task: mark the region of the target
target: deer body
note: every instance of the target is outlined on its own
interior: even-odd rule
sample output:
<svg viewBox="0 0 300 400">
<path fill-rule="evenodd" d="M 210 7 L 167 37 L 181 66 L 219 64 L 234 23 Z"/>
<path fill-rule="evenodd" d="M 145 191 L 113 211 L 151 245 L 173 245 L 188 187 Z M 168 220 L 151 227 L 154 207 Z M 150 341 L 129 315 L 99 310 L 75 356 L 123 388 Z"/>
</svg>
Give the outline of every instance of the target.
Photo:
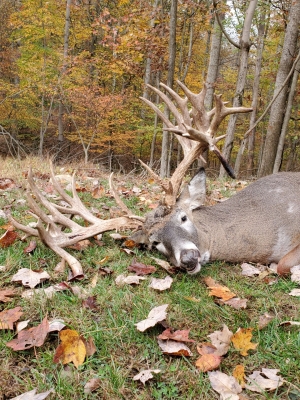
<svg viewBox="0 0 300 400">
<path fill-rule="evenodd" d="M 174 265 L 185 268 L 189 274 L 199 273 L 202 264 L 214 260 L 222 260 L 230 262 L 257 262 L 264 263 L 279 262 L 283 269 L 300 263 L 300 173 L 280 173 L 261 178 L 229 199 L 213 206 L 201 206 L 205 193 L 205 173 L 202 169 L 190 183 L 187 188 L 179 198 L 174 210 L 167 215 L 162 217 L 159 211 L 157 218 L 151 218 L 152 225 L 146 233 L 150 247 L 155 247 L 167 256 Z"/>
</svg>

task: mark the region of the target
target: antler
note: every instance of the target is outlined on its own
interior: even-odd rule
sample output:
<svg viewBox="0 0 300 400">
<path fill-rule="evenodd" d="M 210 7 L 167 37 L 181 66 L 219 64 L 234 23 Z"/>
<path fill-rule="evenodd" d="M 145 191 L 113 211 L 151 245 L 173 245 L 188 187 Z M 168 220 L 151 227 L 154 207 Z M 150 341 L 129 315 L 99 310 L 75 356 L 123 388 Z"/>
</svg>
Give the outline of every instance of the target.
<svg viewBox="0 0 300 400">
<path fill-rule="evenodd" d="M 143 222 L 144 218 L 132 214 L 123 203 L 122 209 L 127 213 L 127 216 L 115 218 L 107 220 L 102 220 L 94 216 L 84 205 L 81 201 L 76 191 L 75 176 L 74 172 L 72 179 L 72 197 L 67 194 L 59 184 L 55 177 L 52 163 L 50 163 L 50 169 L 53 186 L 68 206 L 61 206 L 46 199 L 39 190 L 34 182 L 31 167 L 28 176 L 28 181 L 31 191 L 27 193 L 28 202 L 38 220 L 36 228 L 29 227 L 19 223 L 10 216 L 10 220 L 15 227 L 27 233 L 28 235 L 40 237 L 44 243 L 68 263 L 72 271 L 71 279 L 75 278 L 80 279 L 84 277 L 82 266 L 79 261 L 64 249 L 66 247 L 93 236 L 106 231 L 118 229 L 125 227 L 130 228 L 137 227 L 138 221 Z M 89 226 L 82 226 L 78 224 L 66 215 L 79 215 Z M 50 215 L 45 213 L 38 203 L 45 207 L 49 211 Z M 111 189 L 117 198 L 117 204 L 121 201 L 113 188 Z M 63 227 L 68 228 L 69 232 L 62 232 Z"/>
<path fill-rule="evenodd" d="M 217 155 L 224 167 L 231 177 L 234 177 L 234 172 L 222 155 L 216 144 L 227 135 L 216 136 L 217 131 L 223 119 L 230 114 L 251 112 L 253 109 L 244 107 L 236 107 L 228 108 L 221 98 L 221 95 L 214 95 L 215 101 L 215 107 L 210 111 L 205 111 L 204 101 L 207 90 L 206 83 L 199 94 L 192 93 L 182 82 L 176 81 L 185 94 L 185 98 L 180 97 L 173 89 L 162 83 L 159 85 L 169 93 L 170 97 L 158 89 L 148 84 L 147 86 L 158 95 L 167 106 L 175 118 L 177 125 L 174 125 L 158 107 L 146 98 L 140 97 L 144 102 L 149 105 L 165 124 L 165 130 L 175 133 L 183 149 L 184 158 L 174 172 L 171 178 L 167 181 L 163 180 L 141 161 L 142 164 L 157 181 L 161 185 L 165 192 L 165 202 L 168 207 L 174 205 L 183 179 L 186 172 L 192 163 L 208 148 Z M 191 104 L 191 109 L 187 108 L 189 103 Z"/>
</svg>

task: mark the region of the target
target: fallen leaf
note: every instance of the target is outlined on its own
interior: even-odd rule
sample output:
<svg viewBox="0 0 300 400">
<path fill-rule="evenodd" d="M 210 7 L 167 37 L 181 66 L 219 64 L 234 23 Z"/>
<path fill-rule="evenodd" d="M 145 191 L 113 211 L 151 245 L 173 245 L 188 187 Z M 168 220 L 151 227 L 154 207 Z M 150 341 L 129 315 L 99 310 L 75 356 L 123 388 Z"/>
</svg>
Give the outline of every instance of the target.
<svg viewBox="0 0 300 400">
<path fill-rule="evenodd" d="M 247 305 L 248 300 L 246 299 L 241 299 L 237 297 L 235 297 L 230 299 L 226 301 L 225 301 L 221 299 L 218 300 L 218 303 L 222 304 L 227 305 L 235 309 L 244 309 L 248 306 Z"/>
<path fill-rule="evenodd" d="M 0 190 L 5 190 L 14 188 L 16 185 L 14 181 L 10 178 L 0 178 Z"/>
<path fill-rule="evenodd" d="M 180 356 L 184 356 L 188 357 L 193 355 L 190 349 L 183 343 L 171 340 L 166 341 L 160 340 L 158 339 L 159 348 L 160 347 L 164 354 Z"/>
<path fill-rule="evenodd" d="M 97 285 L 97 284 L 99 277 L 98 273 L 96 273 L 92 278 L 89 284 L 90 289 L 91 288 L 95 288 Z"/>
<path fill-rule="evenodd" d="M 211 287 L 222 287 L 222 285 L 218 284 L 214 279 L 209 276 L 204 278 L 203 279 L 203 280 L 206 285 L 206 286 Z"/>
<path fill-rule="evenodd" d="M 258 329 L 260 330 L 267 326 L 275 317 L 275 315 L 274 314 L 268 313 L 267 312 L 265 313 L 259 317 L 258 325 Z"/>
<path fill-rule="evenodd" d="M 159 369 L 154 369 L 156 370 L 150 369 L 147 370 L 143 370 L 138 373 L 138 374 L 133 377 L 133 380 L 140 380 L 145 386 L 145 382 L 153 378 L 154 377 L 152 373 L 158 374 L 162 371 Z"/>
<path fill-rule="evenodd" d="M 13 244 L 17 237 L 18 237 L 18 233 L 14 231 L 8 230 L 0 237 L 0 248 L 1 246 L 3 248 L 8 247 Z"/>
<path fill-rule="evenodd" d="M 52 388 L 51 390 L 38 394 L 36 394 L 36 390 L 38 389 L 34 389 L 30 391 L 29 391 L 11 399 L 12 400 L 42 400 L 46 398 L 50 394 L 55 392 Z"/>
<path fill-rule="evenodd" d="M 235 297 L 236 296 L 233 292 L 232 293 L 228 287 L 224 286 L 218 287 L 220 286 L 213 287 L 209 286 L 208 289 L 210 290 L 209 295 L 210 296 L 214 296 L 220 298 L 225 301 L 229 300 Z"/>
<path fill-rule="evenodd" d="M 252 335 L 253 328 L 239 328 L 237 332 L 232 336 L 231 340 L 235 349 L 239 351 L 241 355 L 246 356 L 248 355 L 248 351 L 252 349 L 255 350 L 258 345 L 258 343 L 251 343 Z"/>
<path fill-rule="evenodd" d="M 13 330 L 13 323 L 17 321 L 23 314 L 22 310 L 21 312 L 21 307 L 16 307 L 16 308 L 5 310 L 1 312 L 0 313 L 0 329 L 8 329 Z"/>
<path fill-rule="evenodd" d="M 164 279 L 154 278 L 152 278 L 150 283 L 149 286 L 151 288 L 162 291 L 165 290 L 169 289 L 171 287 L 173 280 L 170 276 L 166 276 Z"/>
<path fill-rule="evenodd" d="M 237 381 L 233 376 L 229 376 L 219 371 L 215 371 L 211 372 L 208 372 L 209 379 L 213 389 L 220 394 L 220 400 L 239 400 L 239 395 L 242 391 L 242 388 Z"/>
<path fill-rule="evenodd" d="M 131 249 L 136 247 L 137 246 L 136 242 L 130 239 L 127 239 L 122 245 L 126 247 Z"/>
<path fill-rule="evenodd" d="M 118 233 L 113 233 L 109 235 L 111 237 L 115 240 L 123 240 L 127 238 L 127 236 L 122 235 Z"/>
<path fill-rule="evenodd" d="M 242 275 L 245 276 L 251 277 L 255 275 L 259 275 L 261 272 L 261 270 L 255 267 L 250 264 L 246 263 L 244 263 L 241 265 L 242 271 Z"/>
<path fill-rule="evenodd" d="M 141 321 L 136 324 L 135 325 L 139 331 L 143 332 L 144 331 L 149 328 L 154 326 L 159 322 L 165 320 L 167 315 L 166 310 L 168 308 L 168 304 L 164 304 L 162 305 L 154 308 L 149 312 L 148 317 L 147 319 Z"/>
<path fill-rule="evenodd" d="M 65 271 L 66 263 L 65 259 L 60 259 L 62 260 L 58 263 L 54 269 L 54 270 L 57 274 L 62 273 Z"/>
<path fill-rule="evenodd" d="M 92 192 L 92 197 L 95 199 L 99 199 L 105 196 L 105 188 L 102 186 L 94 188 Z"/>
<path fill-rule="evenodd" d="M 48 298 L 52 298 L 55 293 L 58 292 L 71 289 L 69 288 L 71 287 L 67 287 L 64 282 L 61 283 L 56 285 L 52 285 L 46 288 L 44 288 L 32 289 L 23 291 L 22 296 L 24 298 L 31 298 L 39 295 L 44 296 Z"/>
<path fill-rule="evenodd" d="M 90 309 L 95 311 L 96 310 L 99 308 L 97 304 L 96 303 L 97 297 L 95 296 L 90 296 L 83 300 L 82 303 L 83 307 Z"/>
<path fill-rule="evenodd" d="M 255 371 L 245 379 L 251 384 L 246 384 L 245 386 L 248 390 L 260 393 L 263 393 L 265 390 L 270 391 L 275 390 L 284 383 L 283 379 L 276 374 L 281 371 L 277 369 L 270 369 L 262 368 L 262 371 Z"/>
<path fill-rule="evenodd" d="M 291 296 L 299 297 L 300 295 L 300 289 L 294 289 L 288 294 Z"/>
<path fill-rule="evenodd" d="M 19 332 L 27 327 L 29 322 L 30 322 L 30 318 L 29 320 L 21 321 L 16 323 L 16 332 L 19 333 Z"/>
<path fill-rule="evenodd" d="M 55 319 L 49 321 L 49 326 L 48 333 L 57 331 L 61 331 L 67 325 L 65 325 L 63 320 Z"/>
<path fill-rule="evenodd" d="M 92 356 L 97 350 L 96 345 L 95 347 L 94 341 L 92 337 L 90 337 L 87 339 L 82 338 L 83 341 L 85 345 L 86 351 L 86 355 L 88 356 Z"/>
<path fill-rule="evenodd" d="M 208 336 L 211 340 L 212 345 L 216 347 L 216 349 L 217 349 L 215 353 L 220 356 L 222 356 L 226 354 L 227 353 L 230 346 L 232 335 L 233 337 L 233 331 L 232 333 L 224 323 L 222 331 L 216 331 L 209 335 Z"/>
<path fill-rule="evenodd" d="M 54 357 L 54 363 L 58 363 L 60 360 L 64 364 L 68 363 L 73 362 L 76 368 L 81 365 L 82 365 L 85 359 L 86 355 L 86 348 L 84 343 L 77 331 L 68 329 L 67 329 L 60 332 L 59 334 L 61 342 L 57 348 Z"/>
<path fill-rule="evenodd" d="M 87 239 L 84 239 L 72 245 L 67 246 L 68 248 L 73 249 L 78 251 L 82 251 L 86 249 L 91 246 L 91 242 Z"/>
<path fill-rule="evenodd" d="M 200 357 L 195 363 L 196 366 L 201 372 L 205 372 L 214 370 L 218 368 L 222 360 L 222 357 L 214 353 L 209 353 L 211 354 L 205 354 Z"/>
<path fill-rule="evenodd" d="M 11 301 L 13 297 L 17 295 L 14 289 L 5 289 L 0 291 L 0 301 L 5 303 Z"/>
<path fill-rule="evenodd" d="M 84 299 L 88 297 L 89 295 L 89 291 L 86 289 L 80 286 L 76 285 L 72 286 L 71 285 L 70 289 L 73 294 L 79 298 Z"/>
<path fill-rule="evenodd" d="M 100 275 L 104 276 L 109 275 L 111 275 L 113 272 L 110 268 L 106 267 L 100 267 L 98 271 Z"/>
<path fill-rule="evenodd" d="M 85 384 L 84 388 L 84 392 L 85 394 L 89 394 L 96 390 L 101 386 L 101 382 L 100 378 L 92 378 Z"/>
<path fill-rule="evenodd" d="M 201 344 L 200 342 L 198 346 L 197 344 L 197 350 L 200 355 L 202 355 L 216 353 L 217 349 L 217 348 L 210 343 L 208 342 L 202 342 Z"/>
<path fill-rule="evenodd" d="M 131 275 L 126 277 L 126 276 L 122 274 L 118 276 L 117 276 L 115 280 L 115 283 L 119 286 L 123 286 L 126 284 L 139 284 L 140 282 L 140 280 L 144 280 L 147 278 L 136 275 Z"/>
<path fill-rule="evenodd" d="M 138 262 L 135 260 L 133 260 L 131 264 L 128 268 L 129 271 L 134 272 L 138 275 L 145 275 L 153 273 L 157 270 L 156 269 L 154 266 L 150 265 L 146 265 L 140 262 Z"/>
<path fill-rule="evenodd" d="M 30 241 L 29 246 L 24 249 L 24 253 L 33 253 L 33 252 L 36 248 L 37 245 L 36 241 Z"/>
<path fill-rule="evenodd" d="M 31 328 L 27 330 L 23 330 L 18 333 L 18 337 L 6 343 L 6 346 L 11 347 L 14 351 L 22 350 L 26 350 L 32 347 L 39 347 L 43 345 L 47 336 L 49 329 L 49 324 L 46 316 L 41 323 L 37 326 Z"/>
<path fill-rule="evenodd" d="M 22 268 L 14 275 L 13 276 L 11 280 L 13 282 L 22 282 L 23 285 L 28 287 L 33 288 L 38 284 L 50 278 L 49 274 L 45 271 L 37 272 L 31 270 L 27 268 Z"/>
<path fill-rule="evenodd" d="M 173 274 L 175 273 L 176 269 L 172 267 L 171 266 L 168 262 L 154 257 L 151 257 L 151 259 L 153 259 L 157 264 L 168 272 L 168 273 Z"/>
<path fill-rule="evenodd" d="M 292 267 L 290 271 L 291 271 L 291 281 L 294 282 L 299 283 L 300 285 L 300 265 L 295 265 L 297 266 Z"/>
<path fill-rule="evenodd" d="M 246 383 L 245 382 L 245 369 L 243 365 L 238 365 L 234 368 L 233 372 L 233 376 L 238 382 L 241 386 L 243 388 L 244 388 Z"/>
<path fill-rule="evenodd" d="M 191 329 L 185 330 L 176 330 L 175 332 L 171 332 L 171 328 L 168 328 L 160 334 L 157 338 L 161 340 L 172 340 L 182 342 L 194 342 L 196 341 L 188 338 L 190 330 Z"/>
</svg>

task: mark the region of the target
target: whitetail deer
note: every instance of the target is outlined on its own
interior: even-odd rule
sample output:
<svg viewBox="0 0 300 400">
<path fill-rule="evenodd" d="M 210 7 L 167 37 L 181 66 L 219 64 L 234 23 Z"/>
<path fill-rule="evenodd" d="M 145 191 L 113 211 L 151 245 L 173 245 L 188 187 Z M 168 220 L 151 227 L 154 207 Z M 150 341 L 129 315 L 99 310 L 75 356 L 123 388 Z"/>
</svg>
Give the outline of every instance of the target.
<svg viewBox="0 0 300 400">
<path fill-rule="evenodd" d="M 136 233 L 135 239 L 155 246 L 172 260 L 175 265 L 184 266 L 189 273 L 196 273 L 200 268 L 200 264 L 211 259 L 219 258 L 231 261 L 241 260 L 266 262 L 279 260 L 283 270 L 300 257 L 300 238 L 299 229 L 293 227 L 297 225 L 299 210 L 299 174 L 287 174 L 266 178 L 251 186 L 254 190 L 248 189 L 224 204 L 209 208 L 197 208 L 199 204 L 199 192 L 197 185 L 201 186 L 200 193 L 204 193 L 203 184 L 205 180 L 203 171 L 198 174 L 177 200 L 183 178 L 191 164 L 207 149 L 213 151 L 218 157 L 229 174 L 234 174 L 216 146 L 217 142 L 226 136 L 216 136 L 219 125 L 228 114 L 251 112 L 251 108 L 241 107 L 227 108 L 219 95 L 215 95 L 215 108 L 209 111 L 205 111 L 204 102 L 207 88 L 206 84 L 199 94 L 192 93 L 185 85 L 178 81 L 179 86 L 185 94 L 184 99 L 166 85 L 160 84 L 168 92 L 170 97 L 158 89 L 148 85 L 166 104 L 176 120 L 176 126 L 161 112 L 159 108 L 147 99 L 143 99 L 157 114 L 165 124 L 165 129 L 175 133 L 182 147 L 184 157 L 169 180 L 163 180 L 146 165 L 140 162 L 159 183 L 165 192 L 162 202 L 158 209 L 148 214 L 146 220 L 131 213 L 129 209 L 124 205 L 110 182 L 111 191 L 125 216 L 108 220 L 97 219 L 82 203 L 76 193 L 75 180 L 73 176 L 73 197 L 69 196 L 57 183 L 51 165 L 51 175 L 55 189 L 70 207 L 63 207 L 48 201 L 37 188 L 30 173 L 28 179 L 31 191 L 38 202 L 48 209 L 50 216 L 45 213 L 29 193 L 28 200 L 31 208 L 39 220 L 36 229 L 25 226 L 12 219 L 13 225 L 31 235 L 37 236 L 71 265 L 73 279 L 83 277 L 82 267 L 78 260 L 67 252 L 64 248 L 86 238 L 108 230 L 124 228 L 132 228 L 145 221 L 142 230 Z M 81 216 L 89 226 L 82 227 L 64 214 Z M 207 216 L 207 223 L 201 224 L 201 209 Z M 260 229 L 255 228 L 255 224 L 249 224 L 253 220 L 260 224 Z M 280 198 L 286 195 L 287 200 L 286 207 Z M 266 183 L 270 181 L 271 189 L 264 189 Z M 70 232 L 64 232 L 61 227 L 67 227 Z M 253 206 L 255 201 L 262 203 Z M 240 244 L 233 247 L 235 242 Z M 268 205 L 262 207 L 263 202 Z M 265 229 L 268 233 L 263 235 Z"/>
<path fill-rule="evenodd" d="M 173 210 L 169 213 L 165 207 L 161 206 L 151 212 L 147 217 L 142 230 L 135 233 L 132 238 L 139 243 L 145 243 L 151 248 L 155 248 L 169 258 L 173 265 L 183 268 L 190 274 L 195 274 L 200 271 L 201 265 L 213 260 L 224 260 L 230 262 L 258 262 L 268 264 L 272 262 L 278 263 L 278 273 L 288 272 L 291 267 L 300 263 L 300 173 L 287 172 L 271 175 L 258 180 L 229 199 L 213 206 L 202 206 L 205 199 L 205 172 L 202 168 L 184 190 L 178 199 Z"/>
</svg>

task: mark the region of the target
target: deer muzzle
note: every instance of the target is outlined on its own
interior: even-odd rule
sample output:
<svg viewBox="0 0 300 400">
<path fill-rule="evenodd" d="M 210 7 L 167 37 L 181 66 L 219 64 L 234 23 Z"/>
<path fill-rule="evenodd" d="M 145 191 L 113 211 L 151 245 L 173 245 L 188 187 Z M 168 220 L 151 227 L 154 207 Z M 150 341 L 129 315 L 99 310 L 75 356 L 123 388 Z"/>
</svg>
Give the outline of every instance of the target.
<svg viewBox="0 0 300 400">
<path fill-rule="evenodd" d="M 201 268 L 200 261 L 200 253 L 198 249 L 185 249 L 180 252 L 180 262 L 181 266 L 185 269 L 187 273 L 192 275 L 197 273 L 199 272 Z"/>
</svg>

